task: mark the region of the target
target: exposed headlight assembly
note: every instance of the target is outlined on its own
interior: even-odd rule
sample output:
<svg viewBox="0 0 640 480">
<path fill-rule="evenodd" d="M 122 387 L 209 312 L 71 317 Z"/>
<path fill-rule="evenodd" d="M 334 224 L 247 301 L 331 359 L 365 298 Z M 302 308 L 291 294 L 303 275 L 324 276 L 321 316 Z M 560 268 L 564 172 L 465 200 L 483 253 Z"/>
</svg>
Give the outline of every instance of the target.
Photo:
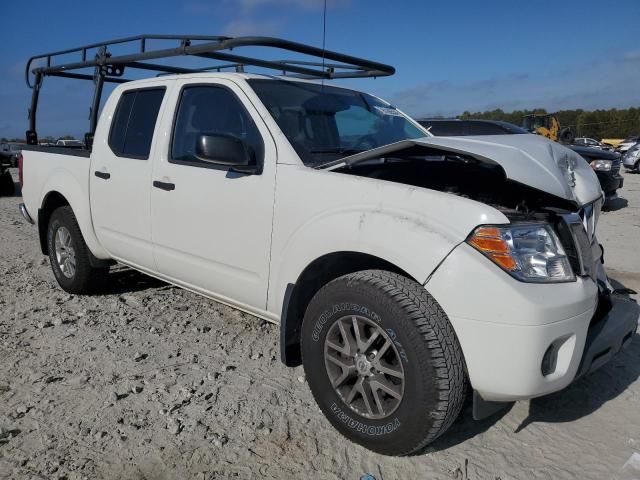
<svg viewBox="0 0 640 480">
<path fill-rule="evenodd" d="M 610 160 L 597 159 L 590 162 L 591 167 L 595 170 L 600 171 L 610 171 L 612 168 L 612 163 L 614 163 Z"/>
<path fill-rule="evenodd" d="M 524 223 L 504 226 L 480 226 L 466 239 L 468 243 L 507 272 L 520 281 L 538 283 L 550 283 L 575 281 L 575 277 L 566 254 L 557 236 L 550 225 L 546 223 Z"/>
</svg>

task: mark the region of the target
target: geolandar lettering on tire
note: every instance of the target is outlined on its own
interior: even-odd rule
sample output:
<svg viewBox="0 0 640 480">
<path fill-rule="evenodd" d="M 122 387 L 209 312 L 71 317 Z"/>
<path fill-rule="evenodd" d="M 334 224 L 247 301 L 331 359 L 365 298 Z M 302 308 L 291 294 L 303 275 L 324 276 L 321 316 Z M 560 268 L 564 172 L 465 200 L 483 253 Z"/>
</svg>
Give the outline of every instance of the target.
<svg viewBox="0 0 640 480">
<path fill-rule="evenodd" d="M 350 428 L 357 432 L 372 436 L 378 436 L 392 433 L 400 427 L 401 423 L 397 417 L 382 425 L 367 425 L 351 417 L 346 413 L 335 403 L 332 403 L 331 409 L 338 419 Z"/>
<path fill-rule="evenodd" d="M 345 311 L 352 311 L 369 318 L 377 323 L 381 322 L 380 316 L 366 307 L 355 303 L 340 303 L 338 304 L 334 304 L 331 309 L 325 310 L 319 317 L 314 326 L 312 335 L 312 339 L 317 342 L 319 339 L 324 326 L 331 316 L 337 313 Z"/>
<path fill-rule="evenodd" d="M 404 363 L 409 363 L 408 356 L 405 351 L 404 347 L 402 345 L 399 341 L 397 335 L 393 329 L 386 329 L 386 331 L 389 336 L 394 344 L 397 348 L 400 356 Z"/>
</svg>

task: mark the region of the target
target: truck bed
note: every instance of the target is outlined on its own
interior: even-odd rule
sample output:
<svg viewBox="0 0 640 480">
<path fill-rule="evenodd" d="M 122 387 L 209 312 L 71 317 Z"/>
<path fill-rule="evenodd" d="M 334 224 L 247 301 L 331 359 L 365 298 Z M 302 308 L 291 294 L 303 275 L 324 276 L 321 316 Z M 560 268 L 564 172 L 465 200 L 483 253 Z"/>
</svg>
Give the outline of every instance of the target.
<svg viewBox="0 0 640 480">
<path fill-rule="evenodd" d="M 90 158 L 91 152 L 86 150 L 60 147 L 26 146 L 22 151 L 23 159 L 22 167 L 23 177 L 23 184 L 22 193 L 25 205 L 32 219 L 37 222 L 39 211 L 51 195 L 61 195 L 72 207 L 82 232 L 90 246 L 94 246 L 95 238 L 90 212 L 89 195 L 89 174 L 91 165 Z"/>
<path fill-rule="evenodd" d="M 22 149 L 22 151 L 30 151 L 56 154 L 65 155 L 78 156 L 83 157 L 90 158 L 91 151 L 80 148 L 55 146 L 25 145 Z"/>
</svg>

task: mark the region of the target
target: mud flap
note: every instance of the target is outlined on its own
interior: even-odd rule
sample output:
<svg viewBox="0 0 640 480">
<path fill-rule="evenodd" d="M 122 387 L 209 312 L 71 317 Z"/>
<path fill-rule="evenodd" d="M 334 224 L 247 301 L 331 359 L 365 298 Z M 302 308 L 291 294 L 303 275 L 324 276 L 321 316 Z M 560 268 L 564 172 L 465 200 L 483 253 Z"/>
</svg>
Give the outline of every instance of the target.
<svg viewBox="0 0 640 480">
<path fill-rule="evenodd" d="M 488 401 L 484 400 L 476 390 L 473 390 L 473 407 L 472 411 L 474 420 L 482 420 L 511 407 L 516 402 L 502 402 Z"/>
</svg>

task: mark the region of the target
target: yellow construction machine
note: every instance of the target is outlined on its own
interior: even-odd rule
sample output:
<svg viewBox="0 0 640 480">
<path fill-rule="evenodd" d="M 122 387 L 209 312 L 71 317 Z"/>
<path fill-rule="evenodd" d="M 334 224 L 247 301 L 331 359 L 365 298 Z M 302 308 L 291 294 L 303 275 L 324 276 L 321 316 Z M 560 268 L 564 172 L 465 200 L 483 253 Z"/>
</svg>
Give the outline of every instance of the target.
<svg viewBox="0 0 640 480">
<path fill-rule="evenodd" d="M 566 143 L 571 143 L 574 138 L 573 132 L 568 128 L 561 128 L 560 123 L 555 114 L 528 114 L 523 119 L 523 128 L 534 133 L 536 133 L 557 142 Z"/>
</svg>

